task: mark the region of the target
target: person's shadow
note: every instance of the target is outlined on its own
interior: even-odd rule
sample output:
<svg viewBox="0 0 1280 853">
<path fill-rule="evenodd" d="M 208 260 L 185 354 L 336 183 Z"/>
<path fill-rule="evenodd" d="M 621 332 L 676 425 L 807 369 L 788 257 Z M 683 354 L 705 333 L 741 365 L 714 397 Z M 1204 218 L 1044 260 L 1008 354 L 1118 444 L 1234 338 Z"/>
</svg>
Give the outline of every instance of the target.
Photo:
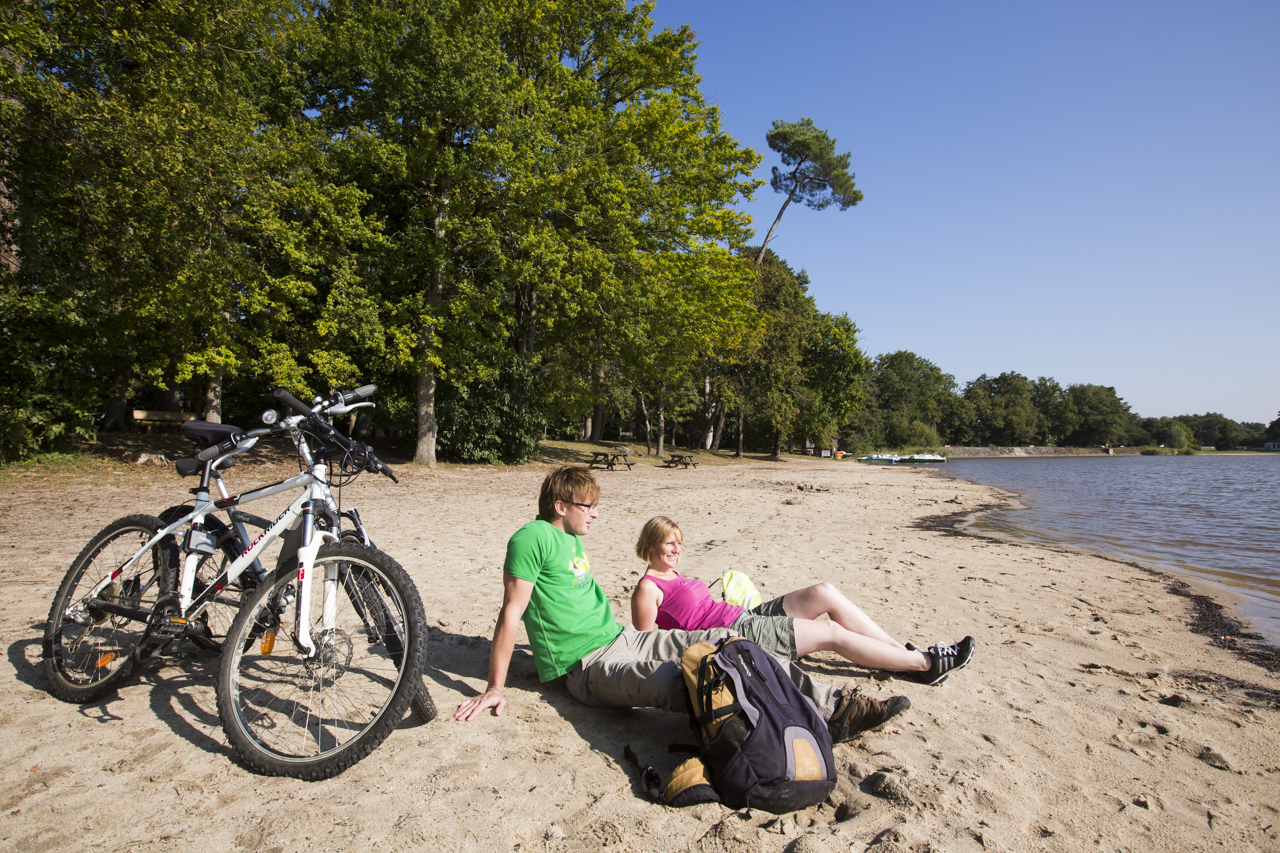
<svg viewBox="0 0 1280 853">
<path fill-rule="evenodd" d="M 509 669 L 506 686 L 535 693 L 571 725 L 583 741 L 618 767 L 628 778 L 636 797 L 647 799 L 652 795 L 645 791 L 642 769 L 624 758 L 625 747 L 630 746 L 642 764 L 653 766 L 660 778 L 664 778 L 689 755 L 667 752 L 671 743 L 695 743 L 688 715 L 664 712 L 656 709 L 631 709 L 625 710 L 594 708 L 583 705 L 569 695 L 561 678 L 544 684 L 539 681 L 533 658 L 526 644 L 517 644 Z M 424 670 L 424 679 L 468 697 L 478 696 L 480 691 L 463 679 L 487 681 L 490 638 L 454 634 L 432 626 L 428 643 L 428 665 Z M 453 707 L 439 706 L 440 718 L 452 722 Z"/>
</svg>

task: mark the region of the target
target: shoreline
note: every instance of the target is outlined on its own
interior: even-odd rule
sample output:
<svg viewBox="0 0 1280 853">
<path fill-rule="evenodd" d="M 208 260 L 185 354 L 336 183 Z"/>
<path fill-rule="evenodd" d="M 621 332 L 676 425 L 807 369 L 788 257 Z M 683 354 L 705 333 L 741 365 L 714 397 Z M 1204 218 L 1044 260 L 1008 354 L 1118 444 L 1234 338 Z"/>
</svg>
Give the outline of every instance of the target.
<svg viewBox="0 0 1280 853">
<path fill-rule="evenodd" d="M 912 526 L 946 535 L 963 536 L 996 541 L 1013 546 L 1024 546 L 1077 554 L 1126 565 L 1162 579 L 1168 594 L 1188 599 L 1193 607 L 1186 626 L 1189 631 L 1207 637 L 1216 645 L 1234 653 L 1243 661 L 1254 663 L 1272 673 L 1280 673 L 1280 644 L 1266 642 L 1264 635 L 1254 630 L 1240 613 L 1239 604 L 1241 597 L 1201 581 L 1101 551 L 1042 540 L 1022 540 L 990 532 L 979 532 L 969 528 L 985 513 L 1017 507 L 1017 495 L 987 484 L 987 489 L 1000 496 L 1000 500 L 974 508 L 917 519 Z"/>
<path fill-rule="evenodd" d="M 959 459 L 966 458 L 1009 458 L 1032 457 L 1073 457 L 1096 456 L 1133 456 L 1142 455 L 1142 448 L 1134 447 L 1121 447 L 1111 448 L 1109 452 L 1101 448 L 1047 447 L 1038 446 L 986 447 L 970 447 L 945 445 L 949 458 Z"/>
<path fill-rule="evenodd" d="M 0 561 L 13 595 L 0 620 L 9 665 L 0 670 L 0 720 L 10 735 L 0 746 L 0 846 L 14 850 L 80 846 L 87 835 L 106 850 L 166 851 L 178 837 L 190 851 L 388 849 L 570 851 L 595 850 L 792 853 L 1139 849 L 1152 850 L 1280 849 L 1280 676 L 1191 629 L 1196 603 L 1168 589 L 1167 577 L 1112 558 L 959 532 L 940 521 L 999 502 L 996 489 L 894 467 L 847 466 L 793 458 L 671 470 L 637 465 L 634 471 L 600 472 L 602 516 L 585 542 L 593 570 L 622 622 L 641 566 L 630 551 L 640 526 L 650 515 L 668 514 L 686 531 L 682 572 L 709 581 L 729 567 L 746 570 L 767 598 L 823 579 L 837 586 L 896 638 L 921 643 L 973 634 L 979 643 L 972 663 L 934 688 L 909 684 L 819 652 L 800 663 L 815 679 L 856 686 L 873 698 L 907 694 L 913 707 L 890 723 L 834 750 L 840 782 L 828 803 L 790 815 L 742 814 L 713 804 L 674 810 L 646 799 L 641 775 L 622 755 L 626 745 L 665 776 L 679 761 L 665 747 L 689 739 L 687 718 L 649 710 L 603 711 L 580 706 L 555 682 L 540 685 L 522 634 L 507 681 L 508 713 L 463 724 L 450 719 L 453 707 L 483 689 L 506 538 L 533 515 L 545 465 L 398 469 L 399 487 L 364 477 L 344 491 L 344 506 L 356 505 L 379 546 L 401 562 L 422 592 L 431 629 L 426 679 L 442 717 L 425 726 L 406 719 L 374 754 L 335 779 L 314 783 L 256 776 L 234 763 L 218 722 L 211 682 L 218 660 L 184 642 L 107 700 L 83 708 L 58 702 L 44 691 L 39 642 L 52 593 L 81 546 L 112 517 L 174 503 L 184 486 L 171 472 L 143 466 L 97 478 L 90 489 L 74 474 L 9 479 L 0 513 Z M 233 491 L 274 479 L 289 466 L 278 463 L 233 468 Z"/>
</svg>

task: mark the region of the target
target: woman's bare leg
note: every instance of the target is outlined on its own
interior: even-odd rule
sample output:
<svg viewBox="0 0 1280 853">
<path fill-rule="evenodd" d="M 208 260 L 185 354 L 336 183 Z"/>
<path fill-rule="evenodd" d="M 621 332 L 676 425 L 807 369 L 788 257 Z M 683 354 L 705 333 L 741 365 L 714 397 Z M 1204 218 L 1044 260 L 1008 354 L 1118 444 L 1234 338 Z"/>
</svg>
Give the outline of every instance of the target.
<svg viewBox="0 0 1280 853">
<path fill-rule="evenodd" d="M 851 602 L 833 585 L 827 582 L 820 583 L 787 593 L 783 599 L 783 609 L 787 616 L 812 620 L 825 613 L 834 622 L 850 632 L 870 638 L 905 651 L 905 647 L 881 628 L 859 608 Z"/>
<path fill-rule="evenodd" d="M 794 623 L 797 656 L 802 657 L 818 650 L 833 651 L 856 664 L 874 669 L 926 671 L 931 667 L 931 660 L 920 651 L 910 651 L 896 644 L 886 643 L 865 635 L 850 631 L 833 621 L 828 620 L 816 621 L 804 618 L 795 618 Z"/>
</svg>

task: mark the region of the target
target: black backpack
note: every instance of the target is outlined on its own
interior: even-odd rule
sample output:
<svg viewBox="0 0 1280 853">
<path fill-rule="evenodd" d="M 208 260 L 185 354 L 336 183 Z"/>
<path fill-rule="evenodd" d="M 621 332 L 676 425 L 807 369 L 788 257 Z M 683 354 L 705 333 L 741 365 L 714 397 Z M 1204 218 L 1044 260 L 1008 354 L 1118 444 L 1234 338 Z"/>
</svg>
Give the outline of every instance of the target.
<svg viewBox="0 0 1280 853">
<path fill-rule="evenodd" d="M 779 663 L 758 646 L 742 638 L 730 638 L 719 643 L 701 642 L 683 651 L 681 662 L 693 726 L 699 738 L 698 756 L 679 765 L 663 785 L 662 797 L 669 805 L 680 806 L 703 802 L 720 802 L 732 808 L 759 808 L 779 815 L 820 804 L 834 788 L 836 779 L 830 734 L 814 703 L 800 692 Z"/>
</svg>

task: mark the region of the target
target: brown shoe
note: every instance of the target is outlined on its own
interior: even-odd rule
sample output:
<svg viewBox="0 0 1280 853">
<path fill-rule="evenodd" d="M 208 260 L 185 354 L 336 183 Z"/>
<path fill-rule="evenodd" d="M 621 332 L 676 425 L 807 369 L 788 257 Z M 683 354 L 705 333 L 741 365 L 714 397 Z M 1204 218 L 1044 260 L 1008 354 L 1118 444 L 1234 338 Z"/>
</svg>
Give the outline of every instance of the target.
<svg viewBox="0 0 1280 853">
<path fill-rule="evenodd" d="M 835 711 L 828 722 L 829 730 L 833 743 L 847 742 L 863 732 L 877 728 L 892 718 L 910 707 L 910 700 L 905 696 L 895 696 L 882 700 L 872 699 L 858 695 L 857 689 L 850 691 L 846 688 L 842 692 Z"/>
</svg>

